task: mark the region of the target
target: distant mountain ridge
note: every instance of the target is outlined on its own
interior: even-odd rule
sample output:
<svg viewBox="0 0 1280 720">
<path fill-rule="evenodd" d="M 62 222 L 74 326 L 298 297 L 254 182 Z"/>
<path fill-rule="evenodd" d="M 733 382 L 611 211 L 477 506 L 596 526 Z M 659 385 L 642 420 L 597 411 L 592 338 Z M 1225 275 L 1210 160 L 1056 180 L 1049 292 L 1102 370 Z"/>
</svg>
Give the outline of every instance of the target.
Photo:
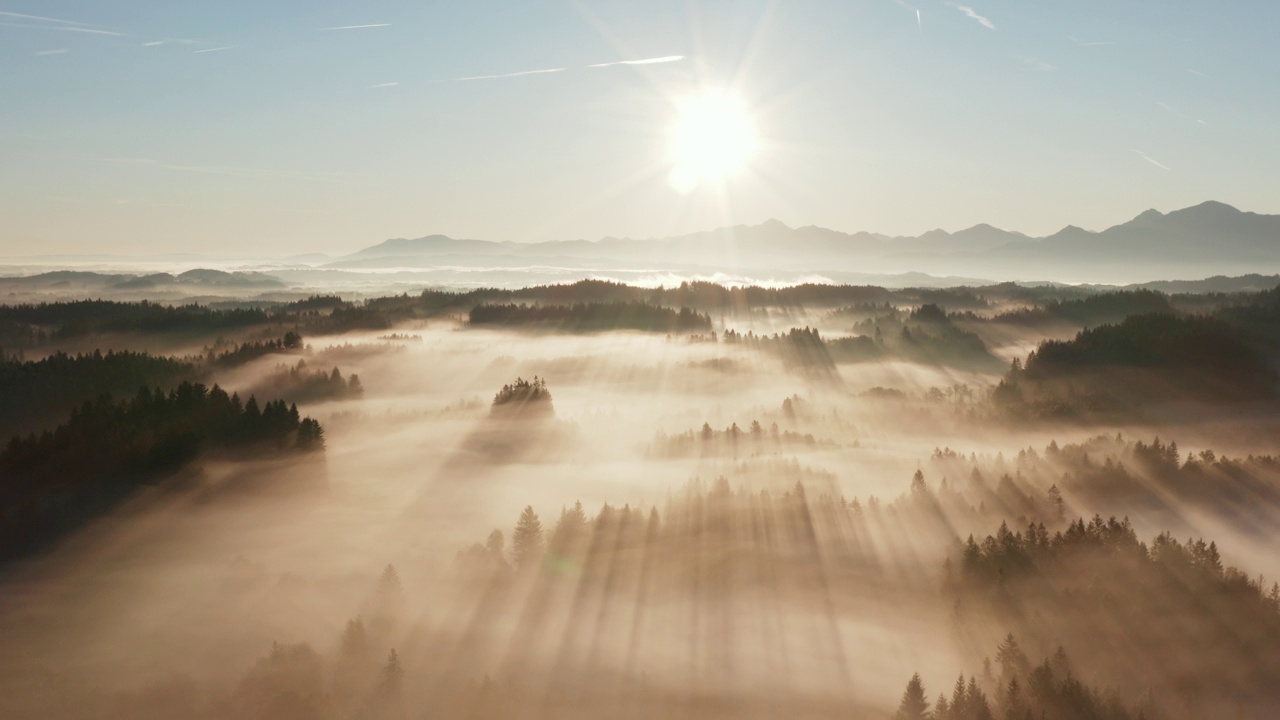
<svg viewBox="0 0 1280 720">
<path fill-rule="evenodd" d="M 324 265 L 333 269 L 408 268 L 442 265 L 493 265 L 500 256 L 525 262 L 539 260 L 593 267 L 604 261 L 687 268 L 813 270 L 890 273 L 919 272 L 1010 279 L 1049 277 L 1054 280 L 1130 283 L 1217 272 L 1225 275 L 1280 270 L 1280 216 L 1245 212 L 1220 202 L 1211 201 L 1165 214 L 1153 209 L 1103 231 L 1091 231 L 1070 225 L 1049 236 L 1039 238 L 982 224 L 952 233 L 937 229 L 915 237 L 894 237 L 868 232 L 847 233 L 814 226 L 792 228 L 774 219 L 755 226 L 741 225 L 671 237 L 638 240 L 611 238 L 594 241 L 579 240 L 520 243 L 451 238 L 443 235 L 388 240 Z"/>
<path fill-rule="evenodd" d="M 118 290 L 198 289 L 204 291 L 222 289 L 252 289 L 267 290 L 284 288 L 285 284 L 280 279 L 260 272 L 246 271 L 229 272 L 211 269 L 196 268 L 175 275 L 167 272 L 145 274 L 123 273 L 104 273 L 89 271 L 61 270 L 23 276 L 0 277 L 0 286 L 28 290 L 71 288 Z"/>
</svg>

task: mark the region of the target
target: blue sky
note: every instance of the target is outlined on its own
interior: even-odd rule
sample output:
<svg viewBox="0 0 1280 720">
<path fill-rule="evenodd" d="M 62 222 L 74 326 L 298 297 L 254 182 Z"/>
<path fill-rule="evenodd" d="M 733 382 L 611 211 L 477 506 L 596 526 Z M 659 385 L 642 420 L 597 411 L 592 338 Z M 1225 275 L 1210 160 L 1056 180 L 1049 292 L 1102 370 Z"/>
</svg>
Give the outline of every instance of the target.
<svg viewBox="0 0 1280 720">
<path fill-rule="evenodd" d="M 344 252 L 385 239 L 434 233 L 502 240 L 659 236 L 776 217 L 789 224 L 906 234 L 986 223 L 1043 235 L 1071 223 L 1098 230 L 1153 207 L 1166 211 L 1214 198 L 1257 212 L 1280 213 L 1280 50 L 1280 3 L 1199 1 L 1042 3 L 1025 0 L 780 2 L 382 2 L 371 0 L 244 2 L 0 2 L 0 254 L 205 252 L 274 254 Z M 683 101 L 710 92 L 732 92 L 746 109 L 758 143 L 740 173 L 690 190 L 671 185 L 671 135 Z M 590 65 L 677 56 L 681 59 L 649 64 Z"/>
</svg>

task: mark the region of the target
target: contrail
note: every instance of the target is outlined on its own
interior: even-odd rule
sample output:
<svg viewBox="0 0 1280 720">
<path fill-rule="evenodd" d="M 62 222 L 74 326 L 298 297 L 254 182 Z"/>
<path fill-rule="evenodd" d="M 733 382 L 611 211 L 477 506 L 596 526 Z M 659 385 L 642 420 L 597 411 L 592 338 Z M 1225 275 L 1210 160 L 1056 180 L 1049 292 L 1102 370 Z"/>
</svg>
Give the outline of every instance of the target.
<svg viewBox="0 0 1280 720">
<path fill-rule="evenodd" d="M 1131 149 L 1131 151 L 1150 163 L 1158 167 L 1167 171 L 1171 169 L 1169 167 L 1161 163 L 1139 150 Z"/>
<path fill-rule="evenodd" d="M 391 23 L 376 23 L 374 24 L 364 24 L 332 27 L 326 28 L 321 28 L 322 31 L 346 30 L 357 29 L 387 27 L 393 26 Z"/>
<path fill-rule="evenodd" d="M 454 82 L 490 79 L 495 79 L 517 77 L 529 75 L 544 74 L 563 72 L 567 68 L 558 68 L 542 69 L 501 74 L 474 76 L 455 78 Z"/>
<path fill-rule="evenodd" d="M 643 65 L 676 62 L 686 58 L 682 55 L 672 55 L 645 59 L 616 61 L 593 64 L 586 66 L 590 68 L 600 68 L 621 65 Z"/>
<path fill-rule="evenodd" d="M 104 30 L 88 27 L 65 25 L 45 25 L 22 23 L 0 22 L 0 26 L 11 27 L 81 33 L 121 37 L 127 37 L 127 34 L 112 31 Z"/>
<path fill-rule="evenodd" d="M 17 18 L 27 20 L 33 20 L 41 22 L 47 22 L 70 25 L 83 26 L 91 26 L 87 23 L 55 18 L 16 13 L 10 12 L 0 11 L 0 16 Z"/>
</svg>

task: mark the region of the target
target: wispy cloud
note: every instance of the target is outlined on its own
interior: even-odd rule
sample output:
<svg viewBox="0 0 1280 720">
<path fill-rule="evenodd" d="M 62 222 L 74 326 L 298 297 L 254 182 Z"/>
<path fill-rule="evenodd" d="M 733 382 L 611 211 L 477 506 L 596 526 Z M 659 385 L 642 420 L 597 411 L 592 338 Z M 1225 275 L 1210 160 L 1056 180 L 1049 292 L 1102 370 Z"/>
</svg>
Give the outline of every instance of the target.
<svg viewBox="0 0 1280 720">
<path fill-rule="evenodd" d="M 615 61 L 588 65 L 589 68 L 601 68 L 620 65 L 644 65 L 677 62 L 685 59 L 684 55 L 674 55 L 670 56 L 657 57 L 644 59 Z"/>
<path fill-rule="evenodd" d="M 569 68 L 565 67 L 548 68 L 497 74 L 482 75 L 461 77 L 437 82 L 455 82 L 509 78 L 566 72 Z M 677 62 L 685 60 L 687 56 L 679 55 L 671 55 L 649 58 L 605 62 L 587 65 L 586 68 L 603 68 L 617 66 L 636 66 Z"/>
<path fill-rule="evenodd" d="M 340 182 L 342 173 L 313 173 L 234 166 L 204 166 L 173 164 L 147 158 L 116 157 L 118 158 L 90 158 L 95 161 L 120 165 L 140 166 L 174 171 L 255 178 L 276 178 L 297 179 L 328 182 Z"/>
<path fill-rule="evenodd" d="M 971 7 L 955 2 L 945 2 L 947 6 L 954 8 L 984 26 L 991 30 L 997 30 L 996 26 L 992 21 L 978 13 Z"/>
<path fill-rule="evenodd" d="M 238 48 L 238 46 L 221 46 L 219 47 L 209 48 L 197 50 L 192 51 L 192 54 L 197 54 L 215 52 Z"/>
<path fill-rule="evenodd" d="M 91 24 L 63 19 L 32 15 L 2 11 L 0 11 L 0 16 L 9 17 L 46 23 L 51 23 L 78 26 L 85 26 L 92 27 Z"/>
<path fill-rule="evenodd" d="M 362 24 L 321 28 L 322 31 L 351 30 L 356 29 L 377 28 L 393 26 L 391 23 L 374 23 L 372 24 Z"/>
<path fill-rule="evenodd" d="M 1194 122 L 1203 125 L 1207 125 L 1207 122 L 1202 119 L 1186 114 L 1175 109 L 1166 103 L 1158 101 L 1156 104 L 1163 109 L 1180 118 Z"/>
<path fill-rule="evenodd" d="M 1067 36 L 1068 40 L 1077 45 L 1082 47 L 1101 46 L 1112 46 L 1117 44 L 1113 41 L 1088 41 L 1082 40 L 1074 36 Z"/>
<path fill-rule="evenodd" d="M 1164 170 L 1169 171 L 1169 167 L 1154 159 L 1142 151 L 1135 149 L 1131 149 L 1129 150 L 1148 162 Z"/>
<path fill-rule="evenodd" d="M 67 25 L 47 25 L 27 23 L 0 22 L 0 26 L 43 30 L 79 33 L 121 37 L 129 37 L 124 33 L 90 27 Z"/>
<path fill-rule="evenodd" d="M 68 52 L 68 48 L 60 48 L 58 49 L 54 49 L 38 51 L 35 54 L 38 56 L 47 56 L 64 54 Z"/>
<path fill-rule="evenodd" d="M 383 88 L 394 87 L 400 84 L 397 80 L 396 82 L 387 82 L 375 84 L 368 86 L 369 89 Z"/>
<path fill-rule="evenodd" d="M 1189 73 L 1205 79 L 1212 79 L 1211 75 L 1192 69 L 1188 68 L 1187 71 Z"/>
<path fill-rule="evenodd" d="M 159 40 L 149 41 L 142 43 L 143 46 L 150 47 L 173 44 L 190 46 L 193 45 L 211 45 L 215 44 L 209 41 L 185 38 L 164 38 Z"/>
<path fill-rule="evenodd" d="M 1057 70 L 1057 65 L 1052 64 L 1037 57 L 1031 56 L 1018 56 L 1017 60 L 1030 69 L 1039 72 L 1051 72 Z"/>
<path fill-rule="evenodd" d="M 492 79 L 509 78 L 534 75 L 564 72 L 567 68 L 561 67 L 559 68 L 553 68 L 533 70 L 501 74 L 485 75 L 456 78 L 451 81 L 455 82 Z"/>
</svg>

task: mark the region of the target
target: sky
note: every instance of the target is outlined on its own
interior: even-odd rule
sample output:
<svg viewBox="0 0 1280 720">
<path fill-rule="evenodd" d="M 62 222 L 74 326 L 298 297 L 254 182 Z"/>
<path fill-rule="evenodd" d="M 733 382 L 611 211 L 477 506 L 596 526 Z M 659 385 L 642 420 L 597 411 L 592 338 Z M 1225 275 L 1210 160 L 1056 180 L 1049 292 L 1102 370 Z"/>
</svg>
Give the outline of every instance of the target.
<svg viewBox="0 0 1280 720">
<path fill-rule="evenodd" d="M 296 0 L 200 2 L 165 0 L 0 0 L 0 255 L 109 253 L 342 254 L 391 238 L 431 235 L 515 241 L 665 236 L 775 218 L 788 224 L 912 236 L 937 227 L 955 231 L 981 222 L 1043 236 L 1071 224 L 1098 231 L 1151 208 L 1168 211 L 1215 199 L 1255 212 L 1280 213 L 1280 2 L 1205 0 L 1035 2 L 1028 0 L 907 0 L 636 2 Z M 716 170 L 688 181 L 680 171 L 701 146 L 724 147 Z M 730 108 L 682 135 L 706 98 L 724 98 Z"/>
</svg>

